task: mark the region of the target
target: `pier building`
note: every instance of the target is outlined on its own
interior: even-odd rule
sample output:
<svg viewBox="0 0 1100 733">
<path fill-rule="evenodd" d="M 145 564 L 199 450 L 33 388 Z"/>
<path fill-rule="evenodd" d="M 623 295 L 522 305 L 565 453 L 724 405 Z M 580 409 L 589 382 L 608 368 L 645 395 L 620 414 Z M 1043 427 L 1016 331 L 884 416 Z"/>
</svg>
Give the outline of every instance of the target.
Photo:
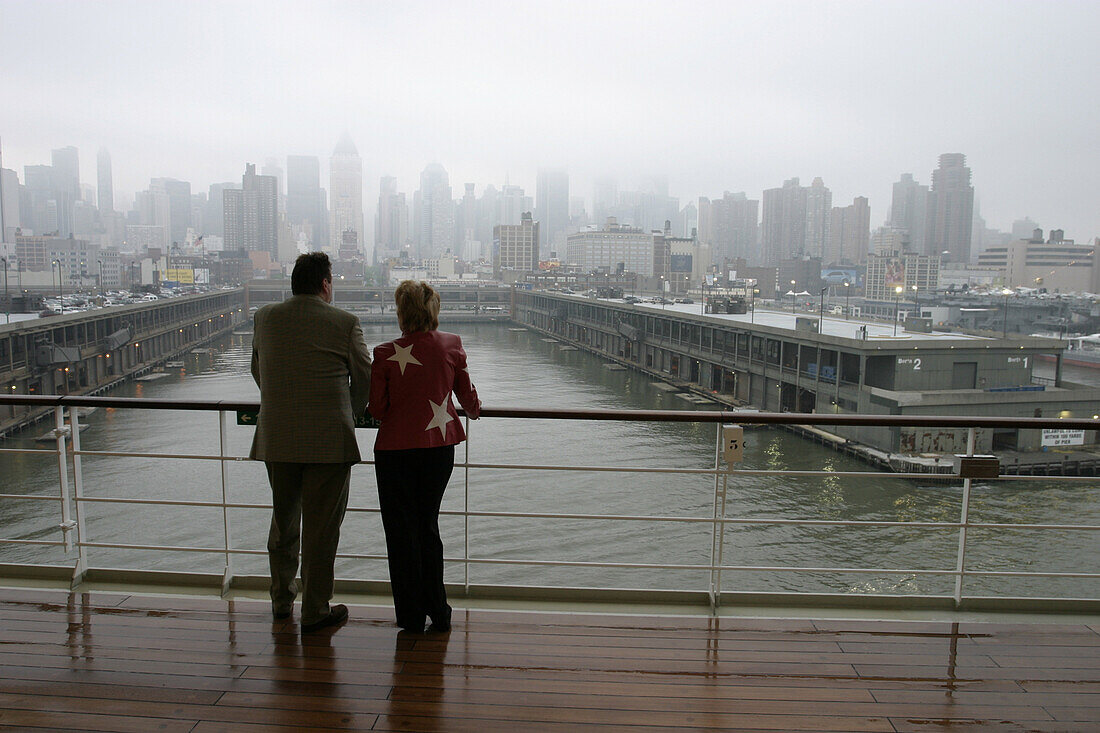
<svg viewBox="0 0 1100 733">
<path fill-rule="evenodd" d="M 243 289 L 233 289 L 64 314 L 0 325 L 0 386 L 6 395 L 95 394 L 124 379 L 135 376 L 187 350 L 227 332 L 247 318 L 243 305 Z M 0 436 L 37 418 L 42 410 L 5 404 L 0 409 Z"/>
<path fill-rule="evenodd" d="M 927 319 L 910 319 L 903 324 L 850 320 L 839 316 L 803 315 L 759 308 L 744 314 L 704 314 L 699 304 L 654 304 L 534 291 L 517 293 L 514 320 L 589 350 L 728 403 L 775 412 L 887 415 L 961 415 L 1019 417 L 1091 417 L 1100 410 L 1100 389 L 1064 383 L 1061 376 L 1062 341 L 1036 337 L 1009 338 L 933 331 Z M 946 429 L 837 426 L 835 434 L 889 453 L 953 453 L 965 450 L 966 431 Z M 1039 451 L 1042 443 L 1041 430 L 1004 428 L 978 431 L 979 450 Z M 1032 372 L 1039 356 L 1052 355 L 1057 361 L 1055 379 L 1041 379 Z"/>
</svg>

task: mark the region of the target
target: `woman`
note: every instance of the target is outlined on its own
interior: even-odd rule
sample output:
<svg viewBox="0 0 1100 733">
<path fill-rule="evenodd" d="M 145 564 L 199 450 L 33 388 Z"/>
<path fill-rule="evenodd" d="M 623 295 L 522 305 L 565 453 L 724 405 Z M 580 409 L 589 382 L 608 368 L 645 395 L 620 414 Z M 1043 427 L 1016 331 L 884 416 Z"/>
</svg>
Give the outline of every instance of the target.
<svg viewBox="0 0 1100 733">
<path fill-rule="evenodd" d="M 397 624 L 405 630 L 423 632 L 427 616 L 436 631 L 449 631 L 451 615 L 443 582 L 443 549 L 438 526 L 438 511 L 453 468 L 455 446 L 466 438 L 450 395 L 453 391 L 470 419 L 478 418 L 481 405 L 466 368 L 466 357 L 459 336 L 438 331 L 439 294 L 427 283 L 405 280 L 396 288 L 395 297 L 401 338 L 375 347 L 368 411 L 381 422 L 374 451 L 381 512 L 386 538 L 390 575 Z"/>
</svg>

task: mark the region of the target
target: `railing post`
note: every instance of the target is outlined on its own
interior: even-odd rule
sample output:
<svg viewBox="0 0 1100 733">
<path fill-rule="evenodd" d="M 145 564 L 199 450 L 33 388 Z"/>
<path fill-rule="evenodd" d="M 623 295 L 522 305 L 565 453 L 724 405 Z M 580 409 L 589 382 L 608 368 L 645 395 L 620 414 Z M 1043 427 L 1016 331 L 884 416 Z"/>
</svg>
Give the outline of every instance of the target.
<svg viewBox="0 0 1100 733">
<path fill-rule="evenodd" d="M 470 420 L 468 415 L 464 417 L 465 422 L 466 438 L 464 449 L 465 453 L 464 468 L 464 509 L 463 514 L 464 526 L 463 537 L 464 549 L 463 553 L 464 571 L 464 585 L 465 597 L 469 597 L 470 578 L 469 573 L 470 569 L 469 556 L 469 458 L 470 432 Z"/>
<path fill-rule="evenodd" d="M 56 453 L 58 461 L 60 497 L 61 501 L 61 527 L 66 554 L 73 550 L 72 532 L 76 526 L 75 522 L 71 519 L 70 494 L 68 475 L 68 459 L 65 438 L 67 431 L 64 422 L 64 406 L 57 406 L 54 411 L 55 421 L 55 428 L 53 432 L 56 439 Z"/>
<path fill-rule="evenodd" d="M 721 567 L 724 544 L 724 522 L 727 482 L 719 479 L 719 468 L 721 464 L 723 443 L 722 424 L 717 424 L 716 450 L 714 468 L 714 498 L 712 532 L 711 564 L 711 573 L 709 594 L 712 611 L 716 611 L 720 604 L 721 588 Z"/>
<path fill-rule="evenodd" d="M 83 492 L 82 459 L 80 455 L 80 429 L 78 407 L 72 405 L 69 409 L 73 454 L 72 460 L 73 466 L 73 486 L 74 496 L 73 507 L 75 515 L 77 558 L 71 582 L 71 589 L 77 588 L 83 581 L 88 568 L 87 561 L 87 551 L 84 545 L 85 537 L 85 523 L 83 509 Z"/>
<path fill-rule="evenodd" d="M 223 535 L 225 551 L 225 565 L 222 584 L 221 594 L 224 598 L 229 592 L 233 577 L 232 566 L 232 539 L 230 519 L 228 505 L 228 445 L 227 412 L 219 409 L 219 441 L 220 469 L 223 511 Z"/>
<path fill-rule="evenodd" d="M 956 608 L 961 606 L 963 582 L 964 582 L 967 542 L 971 485 L 972 479 L 964 477 L 961 507 L 959 542 L 958 546 L 954 598 Z M 976 445 L 976 428 L 970 426 L 967 437 L 967 455 L 973 457 Z"/>
</svg>

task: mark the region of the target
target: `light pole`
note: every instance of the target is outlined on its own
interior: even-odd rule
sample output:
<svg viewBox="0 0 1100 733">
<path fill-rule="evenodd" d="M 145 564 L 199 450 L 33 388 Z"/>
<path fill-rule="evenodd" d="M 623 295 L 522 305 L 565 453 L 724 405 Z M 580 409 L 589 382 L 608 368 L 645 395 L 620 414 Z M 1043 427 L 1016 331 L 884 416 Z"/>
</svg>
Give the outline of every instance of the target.
<svg viewBox="0 0 1100 733">
<path fill-rule="evenodd" d="M 1008 318 L 1009 296 L 1014 292 L 1007 287 L 1002 290 L 1002 294 L 1005 296 L 1004 307 L 1003 332 L 1002 337 L 1003 340 L 1007 340 L 1007 324 Z"/>
<path fill-rule="evenodd" d="M 796 313 L 796 292 L 795 288 L 796 284 L 796 280 L 791 279 L 790 283 L 791 287 L 792 303 L 792 314 Z"/>
<path fill-rule="evenodd" d="M 97 285 L 97 289 L 102 296 L 103 287 L 102 286 L 102 272 L 103 262 L 101 259 L 97 261 L 98 266 Z"/>
<path fill-rule="evenodd" d="M 900 300 L 900 296 L 903 291 L 903 287 L 899 285 L 895 287 L 895 310 L 893 328 L 893 334 L 896 338 L 897 332 L 897 327 L 899 312 Z"/>
<path fill-rule="evenodd" d="M 849 320 L 850 314 L 849 302 L 850 290 L 850 283 L 847 279 L 843 282 L 845 290 L 845 321 Z"/>
<path fill-rule="evenodd" d="M 750 323 L 754 323 L 755 307 L 755 294 L 757 293 L 757 289 L 755 283 L 751 286 L 750 297 Z"/>
<path fill-rule="evenodd" d="M 665 293 L 665 277 L 662 273 L 660 276 L 660 286 L 662 310 L 664 310 L 666 302 Z"/>
<path fill-rule="evenodd" d="M 134 273 L 135 261 L 131 261 L 129 269 L 130 281 L 130 289 L 132 295 L 134 291 Z"/>
<path fill-rule="evenodd" d="M 11 310 L 10 305 L 8 279 L 8 261 L 7 257 L 0 257 L 3 262 L 4 268 L 4 295 L 5 303 L 6 323 L 10 323 L 10 312 Z"/>
<path fill-rule="evenodd" d="M 59 294 L 59 302 L 62 315 L 64 312 L 63 293 L 62 265 L 60 259 L 55 259 L 51 262 L 51 266 L 56 265 L 58 272 Z"/>
<path fill-rule="evenodd" d="M 828 287 L 821 287 L 820 294 L 819 319 L 819 328 L 818 330 L 819 334 L 822 333 L 823 324 L 824 304 L 824 298 Z"/>
</svg>

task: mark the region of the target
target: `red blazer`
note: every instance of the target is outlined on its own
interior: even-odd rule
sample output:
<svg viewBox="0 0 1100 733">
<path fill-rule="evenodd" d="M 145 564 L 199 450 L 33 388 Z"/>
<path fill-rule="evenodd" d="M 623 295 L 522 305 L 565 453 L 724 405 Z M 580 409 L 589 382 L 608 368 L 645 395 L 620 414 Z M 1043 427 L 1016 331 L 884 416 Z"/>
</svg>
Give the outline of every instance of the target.
<svg viewBox="0 0 1100 733">
<path fill-rule="evenodd" d="M 465 433 L 451 398 L 453 392 L 471 419 L 479 416 L 481 404 L 469 375 L 460 337 L 454 334 L 434 330 L 405 334 L 395 340 L 375 347 L 368 408 L 371 415 L 381 421 L 375 443 L 374 450 L 398 450 L 453 445 L 465 440 Z"/>
</svg>

